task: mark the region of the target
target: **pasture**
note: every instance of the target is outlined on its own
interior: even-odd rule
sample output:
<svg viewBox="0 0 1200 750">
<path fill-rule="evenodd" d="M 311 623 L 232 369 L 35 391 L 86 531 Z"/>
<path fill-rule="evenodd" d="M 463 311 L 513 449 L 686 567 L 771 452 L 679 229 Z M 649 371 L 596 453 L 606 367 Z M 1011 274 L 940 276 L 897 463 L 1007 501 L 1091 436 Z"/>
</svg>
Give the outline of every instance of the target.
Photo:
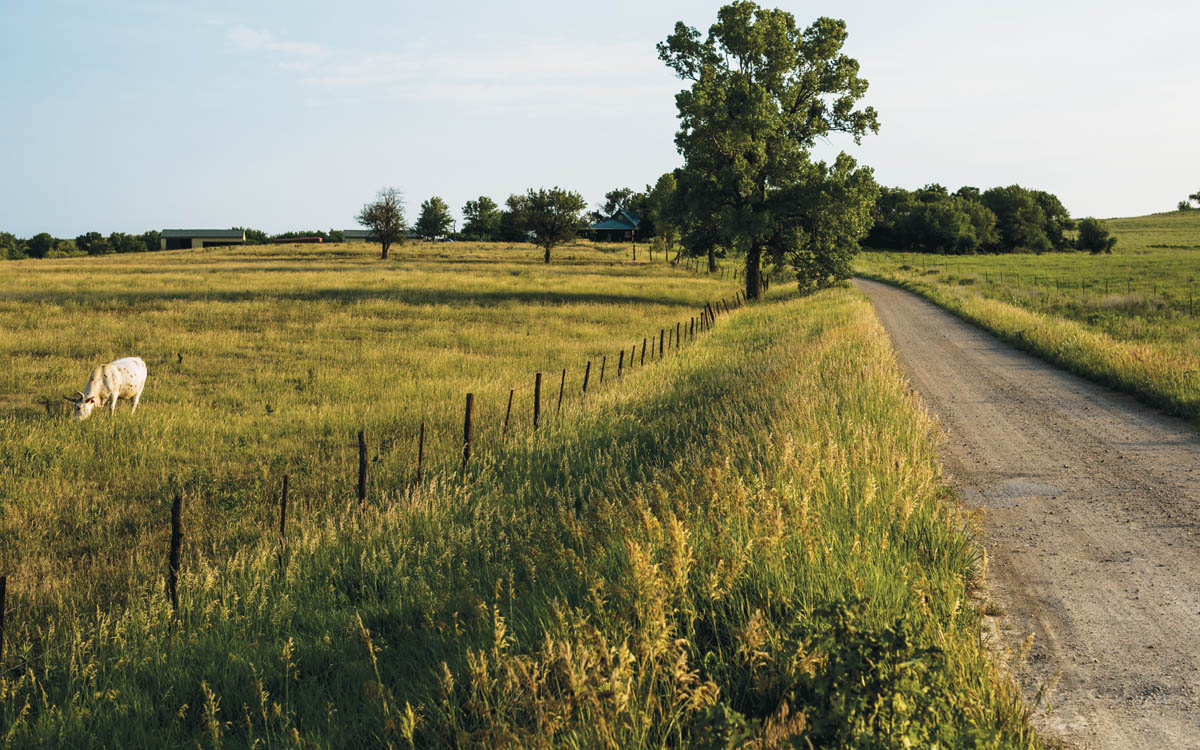
<svg viewBox="0 0 1200 750">
<path fill-rule="evenodd" d="M 1153 404 L 1185 417 L 1200 415 L 1200 210 L 1107 220 L 1119 243 L 1112 255 L 1091 255 L 1086 253 L 947 256 L 886 252 L 863 253 L 855 265 L 861 275 L 901 284 L 978 323 L 1014 343 L 1078 373 L 1135 394 Z"/>
<path fill-rule="evenodd" d="M 4 354 L 0 522 L 11 606 L 0 686 L 0 746 L 244 747 L 481 746 L 665 747 L 807 737 L 819 745 L 960 745 L 1037 747 L 1016 691 L 990 660 L 980 640 L 975 587 L 986 570 L 964 519 L 939 481 L 933 428 L 907 389 L 868 302 L 846 288 L 806 297 L 774 286 L 764 302 L 718 317 L 712 330 L 641 364 L 641 342 L 697 314 L 704 301 L 732 297 L 733 283 L 587 246 L 561 249 L 548 267 L 530 247 L 453 245 L 400 247 L 386 264 L 352 246 L 281 246 L 8 264 L 0 294 Z M 93 364 L 126 354 L 143 356 L 151 374 L 138 414 L 68 422 L 60 394 L 78 390 Z M 163 597 L 168 507 L 176 491 L 185 496 L 185 552 L 177 615 Z M 370 485 L 365 504 L 354 499 L 357 429 L 368 433 Z M 463 396 L 475 393 L 475 454 L 462 469 Z M 292 516 L 282 545 L 277 532 L 279 478 L 291 477 Z M 412 492 L 416 428 L 427 425 L 425 485 Z M 532 430 L 530 388 L 534 371 L 545 372 L 542 428 Z M 636 345 L 637 364 L 617 378 L 613 360 Z M 513 428 L 500 434 L 509 392 L 516 386 Z M 565 367 L 570 391 L 559 413 L 556 392 Z M 587 360 L 594 362 L 588 396 L 579 392 Z"/>
</svg>

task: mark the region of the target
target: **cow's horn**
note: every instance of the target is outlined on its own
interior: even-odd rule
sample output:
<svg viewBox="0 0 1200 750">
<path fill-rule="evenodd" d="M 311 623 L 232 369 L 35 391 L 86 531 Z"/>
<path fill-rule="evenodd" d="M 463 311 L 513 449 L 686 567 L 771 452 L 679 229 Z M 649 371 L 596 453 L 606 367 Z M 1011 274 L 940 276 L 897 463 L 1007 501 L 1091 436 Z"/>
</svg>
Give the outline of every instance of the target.
<svg viewBox="0 0 1200 750">
<path fill-rule="evenodd" d="M 77 391 L 78 399 L 80 400 L 84 400 L 85 396 L 85 394 L 81 391 Z"/>
<path fill-rule="evenodd" d="M 75 398 L 71 396 L 64 395 L 63 398 L 71 402 L 75 402 Z"/>
</svg>

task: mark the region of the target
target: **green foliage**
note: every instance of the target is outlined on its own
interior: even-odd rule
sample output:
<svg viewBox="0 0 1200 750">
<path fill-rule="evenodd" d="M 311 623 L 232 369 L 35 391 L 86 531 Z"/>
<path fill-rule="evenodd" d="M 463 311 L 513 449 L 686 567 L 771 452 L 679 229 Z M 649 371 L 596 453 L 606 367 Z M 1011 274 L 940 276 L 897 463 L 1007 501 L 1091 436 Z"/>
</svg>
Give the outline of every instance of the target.
<svg viewBox="0 0 1200 750">
<path fill-rule="evenodd" d="M 679 239 L 679 227 L 672 207 L 675 197 L 677 183 L 674 173 L 668 172 L 660 176 L 653 187 L 647 186 L 643 222 L 650 225 L 650 234 L 661 239 L 664 251 L 671 252 Z"/>
<path fill-rule="evenodd" d="M 529 240 L 544 250 L 544 262 L 549 264 L 551 257 L 551 248 L 572 240 L 583 225 L 582 214 L 587 204 L 579 193 L 555 187 L 548 189 L 530 189 L 522 199 L 515 202 L 510 201 L 510 208 L 516 216 L 516 223 L 534 235 Z"/>
<path fill-rule="evenodd" d="M 477 199 L 466 201 L 462 211 L 464 219 L 463 234 L 467 239 L 486 241 L 500 239 L 501 221 L 501 211 L 495 202 L 487 196 L 481 196 Z"/>
<path fill-rule="evenodd" d="M 706 39 L 695 29 L 677 22 L 674 33 L 658 46 L 660 58 L 692 86 L 676 95 L 680 124 L 675 143 L 685 160 L 684 172 L 691 173 L 685 204 L 693 207 L 699 225 L 719 216 L 721 243 L 746 249 L 746 297 L 756 299 L 761 293 L 761 264 L 766 247 L 796 246 L 796 232 L 811 234 L 812 216 L 806 228 L 796 228 L 797 209 L 787 206 L 788 196 L 802 189 L 802 181 L 824 172 L 810 164 L 809 152 L 817 140 L 834 133 L 850 134 L 858 143 L 864 134 L 879 130 L 874 108 L 854 109 L 868 88 L 856 61 L 840 52 L 846 40 L 845 23 L 821 17 L 806 29 L 799 29 L 791 13 L 763 8 L 744 0 L 722 7 Z M 859 206 L 844 206 L 850 217 L 838 223 L 852 227 Z M 824 252 L 830 248 L 825 243 L 809 241 L 808 252 Z M 828 215 L 840 206 L 822 201 L 812 201 Z M 805 274 L 814 264 L 798 262 L 797 274 Z M 821 279 L 804 277 L 801 283 L 820 283 Z M 816 266 L 840 267 L 833 261 Z"/>
<path fill-rule="evenodd" d="M 1110 236 L 1107 224 L 1093 217 L 1088 217 L 1079 221 L 1076 245 L 1079 249 L 1088 251 L 1094 254 L 1110 254 L 1118 240 L 1114 237 Z"/>
<path fill-rule="evenodd" d="M 356 218 L 359 224 L 369 229 L 371 240 L 381 243 L 381 259 L 387 260 L 390 245 L 403 241 L 405 229 L 404 204 L 403 196 L 399 190 L 388 187 L 380 190 L 375 201 L 365 205 Z"/>
<path fill-rule="evenodd" d="M 142 236 L 138 235 L 134 235 L 118 232 L 114 232 L 108 237 L 108 242 L 115 253 L 129 253 L 144 252 L 146 249 L 146 244 Z M 155 249 L 159 249 L 156 245 Z"/>
<path fill-rule="evenodd" d="M 25 244 L 14 235 L 7 232 L 0 232 L 0 259 L 16 260 L 25 258 Z"/>
<path fill-rule="evenodd" d="M 1055 196 L 1043 191 L 1031 191 L 1018 185 L 1005 186 L 992 188 L 982 193 L 981 200 L 997 217 L 997 228 L 1000 235 L 999 250 L 1007 252 L 1033 252 L 1038 253 L 1068 249 L 1069 245 L 1063 230 L 1071 227 L 1069 215 Z"/>
<path fill-rule="evenodd" d="M 771 255 L 794 270 L 801 289 L 814 290 L 848 278 L 852 273 L 852 261 L 859 249 L 859 242 L 871 225 L 871 211 L 878 195 L 878 187 L 869 168 L 859 168 L 850 156 L 840 153 L 832 166 L 821 162 L 809 166 L 808 174 L 791 189 L 782 192 L 778 217 L 781 228 L 766 243 Z"/>
<path fill-rule="evenodd" d="M 104 255 L 116 252 L 116 249 L 111 242 L 98 232 L 92 231 L 79 236 L 75 238 L 75 248 L 89 255 Z"/>
<path fill-rule="evenodd" d="M 35 235 L 27 241 L 26 252 L 29 257 L 36 258 L 44 258 L 53 250 L 57 247 L 58 241 L 50 234 L 44 232 Z"/>
<path fill-rule="evenodd" d="M 161 250 L 161 233 L 157 230 L 149 230 L 139 235 L 143 246 L 143 251 L 150 252 Z"/>
<path fill-rule="evenodd" d="M 443 199 L 436 195 L 421 203 L 420 213 L 415 226 L 417 233 L 426 238 L 430 239 L 447 234 L 452 227 L 453 221 L 448 206 Z"/>
<path fill-rule="evenodd" d="M 240 231 L 244 232 L 246 239 L 246 243 L 252 245 L 261 245 L 269 243 L 270 238 L 265 231 L 244 227 L 235 226 L 230 228 L 234 231 Z"/>
</svg>

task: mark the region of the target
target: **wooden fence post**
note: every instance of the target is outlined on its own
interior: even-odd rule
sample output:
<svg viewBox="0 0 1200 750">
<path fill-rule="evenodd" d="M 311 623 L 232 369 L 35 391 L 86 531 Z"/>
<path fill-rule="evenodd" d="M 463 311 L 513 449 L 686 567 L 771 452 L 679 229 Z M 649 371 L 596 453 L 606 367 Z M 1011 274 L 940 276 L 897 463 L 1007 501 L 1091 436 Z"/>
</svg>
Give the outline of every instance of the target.
<svg viewBox="0 0 1200 750">
<path fill-rule="evenodd" d="M 463 466 L 465 467 L 469 460 L 471 453 L 473 418 L 473 393 L 467 393 L 466 398 L 464 425 L 464 429 Z"/>
<path fill-rule="evenodd" d="M 560 391 L 559 395 L 556 409 L 556 413 L 561 412 L 561 408 L 565 386 L 565 380 L 566 370 L 565 367 L 562 371 L 562 377 L 560 383 Z"/>
<path fill-rule="evenodd" d="M 659 359 L 662 359 L 664 352 L 663 345 L 664 347 L 665 333 L 665 329 L 660 329 L 660 335 L 658 352 L 659 356 Z"/>
<path fill-rule="evenodd" d="M 602 384 L 604 379 L 605 374 L 606 362 L 606 354 L 602 358 L 602 363 L 600 373 L 599 383 Z"/>
<path fill-rule="evenodd" d="M 6 615 L 6 599 L 7 575 L 0 575 L 0 662 L 2 662 L 4 649 L 4 635 Z"/>
<path fill-rule="evenodd" d="M 418 488 L 422 485 L 423 479 L 423 459 L 425 436 L 425 423 L 421 422 L 419 433 L 417 467 L 415 481 Z"/>
<path fill-rule="evenodd" d="M 171 530 L 166 588 L 166 592 L 171 603 L 173 613 L 178 615 L 178 578 L 180 567 L 182 542 L 184 535 L 182 527 L 182 495 L 177 493 L 174 498 L 171 510 Z"/>
<path fill-rule="evenodd" d="M 584 378 L 583 381 L 582 392 L 586 394 L 590 375 L 591 363 L 589 359 L 586 365 Z"/>
<path fill-rule="evenodd" d="M 618 378 L 622 377 L 624 358 L 624 353 L 623 348 L 620 352 L 618 366 Z"/>
<path fill-rule="evenodd" d="M 359 459 L 358 472 L 357 499 L 361 502 L 365 502 L 367 491 L 367 449 L 364 430 L 360 430 L 357 435 Z"/>
<path fill-rule="evenodd" d="M 693 340 L 695 332 L 695 316 L 691 316 L 689 326 L 689 340 Z"/>
<path fill-rule="evenodd" d="M 509 425 L 515 389 L 510 389 L 510 395 L 508 401 L 505 417 L 502 429 L 502 436 L 507 434 L 507 432 Z"/>
<path fill-rule="evenodd" d="M 646 348 L 647 344 L 647 339 L 645 336 L 643 339 L 641 354 L 641 362 L 640 360 L 641 365 L 644 365 L 645 361 Z"/>
<path fill-rule="evenodd" d="M 675 337 L 674 339 L 675 345 L 674 347 L 677 352 L 680 345 L 680 340 L 681 322 L 677 321 L 675 329 Z"/>
<path fill-rule="evenodd" d="M 535 375 L 534 402 L 533 405 L 533 426 L 535 430 L 539 427 L 540 419 L 540 410 L 542 373 L 538 371 Z"/>
<path fill-rule="evenodd" d="M 283 477 L 280 501 L 279 538 L 280 554 L 282 554 L 286 545 L 286 526 L 288 499 L 288 475 L 284 473 Z"/>
</svg>

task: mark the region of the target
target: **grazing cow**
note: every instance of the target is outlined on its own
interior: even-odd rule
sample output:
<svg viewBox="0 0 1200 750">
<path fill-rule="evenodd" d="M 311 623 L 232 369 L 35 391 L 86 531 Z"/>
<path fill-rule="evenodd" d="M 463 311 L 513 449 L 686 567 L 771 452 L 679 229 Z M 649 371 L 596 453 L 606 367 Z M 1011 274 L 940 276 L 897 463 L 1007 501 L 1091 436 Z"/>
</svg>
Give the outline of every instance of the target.
<svg viewBox="0 0 1200 750">
<path fill-rule="evenodd" d="M 110 416 L 115 412 L 118 399 L 127 399 L 132 401 L 131 413 L 135 412 L 147 378 L 147 368 L 142 359 L 135 357 L 128 357 L 95 367 L 84 391 L 77 392 L 77 397 L 63 396 L 73 404 L 73 419 L 78 420 L 87 419 L 94 407 L 108 404 Z"/>
</svg>

